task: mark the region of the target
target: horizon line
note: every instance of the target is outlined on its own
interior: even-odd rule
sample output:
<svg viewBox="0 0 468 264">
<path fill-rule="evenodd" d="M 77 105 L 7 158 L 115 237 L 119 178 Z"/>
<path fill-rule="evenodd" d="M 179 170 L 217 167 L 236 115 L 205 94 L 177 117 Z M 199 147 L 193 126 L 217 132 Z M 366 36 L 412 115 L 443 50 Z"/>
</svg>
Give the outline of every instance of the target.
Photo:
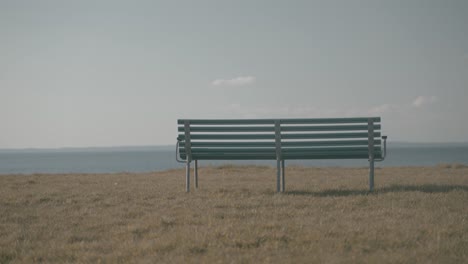
<svg viewBox="0 0 468 264">
<path fill-rule="evenodd" d="M 174 147 L 176 144 L 161 144 L 157 145 L 122 145 L 100 146 L 85 146 L 81 147 L 77 146 L 53 147 L 20 147 L 4 148 L 0 147 L 0 151 L 33 151 L 48 150 L 52 151 L 63 150 L 68 150 L 91 149 L 128 149 L 133 148 L 133 149 L 156 148 L 163 148 Z M 391 144 L 397 144 L 426 145 L 456 145 L 454 144 L 468 145 L 468 141 L 439 141 L 435 142 L 421 141 L 392 141 L 391 140 Z M 387 144 L 390 143 L 387 140 Z"/>
</svg>

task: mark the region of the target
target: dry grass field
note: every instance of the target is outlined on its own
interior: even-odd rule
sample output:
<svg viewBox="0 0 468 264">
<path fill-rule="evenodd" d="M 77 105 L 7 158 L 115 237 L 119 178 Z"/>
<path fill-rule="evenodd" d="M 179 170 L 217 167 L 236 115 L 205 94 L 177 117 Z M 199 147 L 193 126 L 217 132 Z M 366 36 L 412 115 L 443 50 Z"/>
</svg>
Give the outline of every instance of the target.
<svg viewBox="0 0 468 264">
<path fill-rule="evenodd" d="M 27 175 L 0 175 L 0 263 L 50 262 L 156 263 L 429 263 L 468 263 L 468 168 L 460 165 L 417 168 L 388 168 L 376 170 L 376 191 L 370 195 L 367 191 L 367 168 L 318 168 L 286 167 L 286 194 L 275 194 L 276 172 L 273 167 L 245 166 L 204 167 L 200 169 L 199 189 L 186 194 L 184 169 L 145 174 Z"/>
</svg>

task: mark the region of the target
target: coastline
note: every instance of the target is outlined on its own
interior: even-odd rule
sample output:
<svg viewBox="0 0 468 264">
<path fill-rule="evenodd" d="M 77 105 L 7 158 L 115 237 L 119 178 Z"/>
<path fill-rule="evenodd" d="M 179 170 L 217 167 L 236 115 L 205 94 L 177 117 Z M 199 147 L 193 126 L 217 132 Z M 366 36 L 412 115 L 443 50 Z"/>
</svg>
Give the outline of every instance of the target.
<svg viewBox="0 0 468 264">
<path fill-rule="evenodd" d="M 53 173 L 110 173 L 129 172 L 133 173 L 163 171 L 170 169 L 184 168 L 184 164 L 178 163 L 175 159 L 175 150 L 154 151 L 149 148 L 128 148 L 92 149 L 76 149 L 72 151 L 40 151 L 30 152 L 26 151 L 12 152 L 0 152 L 0 175 L 9 174 L 27 174 L 40 173 L 44 174 Z M 453 147 L 441 148 L 425 147 L 389 148 L 388 156 L 384 162 L 375 163 L 379 167 L 426 166 L 436 166 L 440 164 L 461 164 L 468 165 L 468 147 L 452 148 Z M 313 167 L 339 167 L 343 168 L 350 167 L 356 168 L 368 166 L 368 162 L 364 160 L 343 160 L 296 160 L 286 161 L 286 165 Z M 260 160 L 256 161 L 217 161 L 210 160 L 198 162 L 202 166 L 220 166 L 224 164 L 245 165 L 275 166 L 275 161 Z"/>
</svg>

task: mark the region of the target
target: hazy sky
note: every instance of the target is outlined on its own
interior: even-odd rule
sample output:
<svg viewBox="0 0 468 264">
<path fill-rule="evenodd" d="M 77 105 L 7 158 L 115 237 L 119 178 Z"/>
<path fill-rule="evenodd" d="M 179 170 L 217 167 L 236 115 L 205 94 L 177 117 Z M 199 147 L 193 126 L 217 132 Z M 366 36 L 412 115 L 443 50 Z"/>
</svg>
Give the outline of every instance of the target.
<svg viewBox="0 0 468 264">
<path fill-rule="evenodd" d="M 407 141 L 468 141 L 468 1 L 431 0 L 305 1 L 221 1 L 155 1 L 70 1 L 0 0 L 0 148 L 109 146 L 174 144 L 177 132 L 176 123 L 177 118 L 244 118 L 382 116 L 383 134 L 388 134 L 390 140 Z"/>
</svg>

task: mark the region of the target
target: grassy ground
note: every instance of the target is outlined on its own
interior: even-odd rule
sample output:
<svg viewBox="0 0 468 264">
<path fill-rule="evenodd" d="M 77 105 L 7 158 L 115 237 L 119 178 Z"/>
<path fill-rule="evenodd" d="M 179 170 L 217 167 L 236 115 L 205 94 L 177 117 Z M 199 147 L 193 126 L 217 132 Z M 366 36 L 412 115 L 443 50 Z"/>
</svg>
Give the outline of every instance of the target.
<svg viewBox="0 0 468 264">
<path fill-rule="evenodd" d="M 200 168 L 200 189 L 185 194 L 184 170 L 142 174 L 55 175 L 0 175 L 0 263 L 17 262 L 87 262 L 123 263 L 130 262 L 149 263 L 160 262 L 251 263 L 255 262 L 290 263 L 306 262 L 351 263 L 466 263 L 468 256 L 468 168 L 461 166 L 446 166 L 415 168 L 388 168 L 376 170 L 376 190 L 372 195 L 367 192 L 367 169 L 287 167 L 286 183 L 287 193 L 275 194 L 275 168 L 251 166 L 246 167 L 222 166 Z"/>
</svg>

